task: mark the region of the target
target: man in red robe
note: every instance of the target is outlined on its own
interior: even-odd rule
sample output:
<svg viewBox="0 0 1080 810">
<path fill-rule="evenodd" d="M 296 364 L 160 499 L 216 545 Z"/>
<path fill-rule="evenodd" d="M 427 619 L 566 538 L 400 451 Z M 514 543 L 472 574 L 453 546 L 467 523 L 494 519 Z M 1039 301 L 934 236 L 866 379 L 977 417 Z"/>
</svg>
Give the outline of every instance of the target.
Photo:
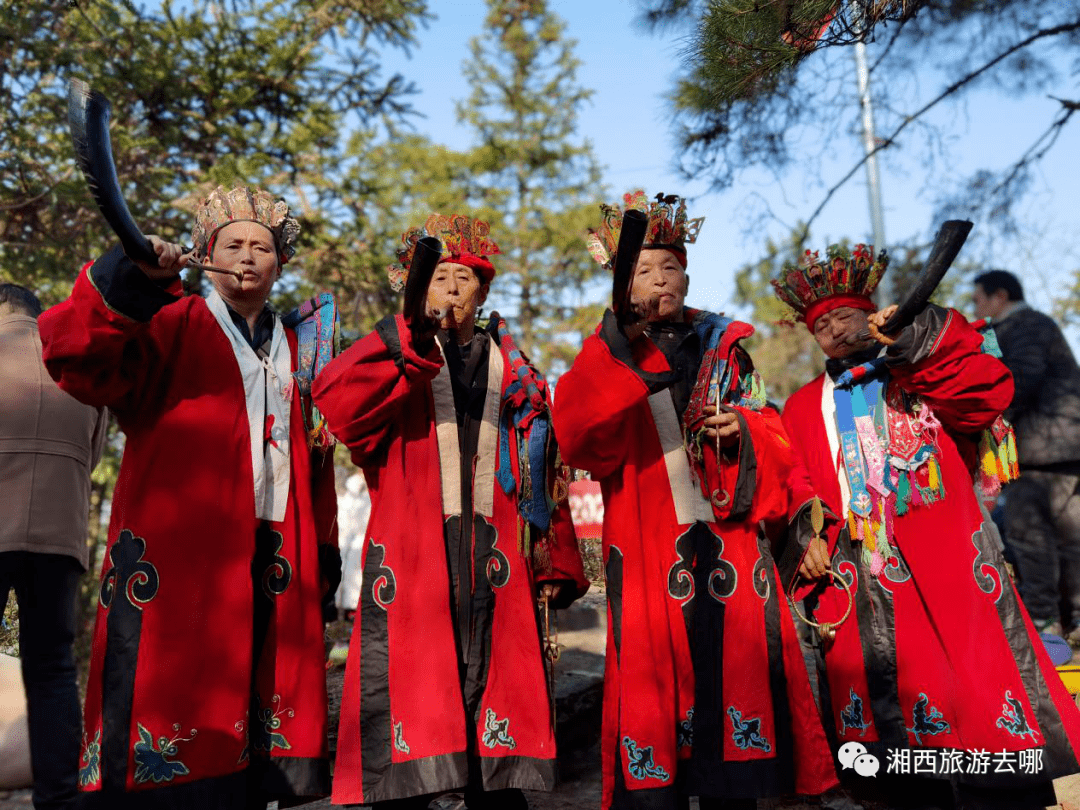
<svg viewBox="0 0 1080 810">
<path fill-rule="evenodd" d="M 363 584 L 347 664 L 338 740 L 333 802 L 373 804 L 378 810 L 426 808 L 434 794 L 464 789 L 466 807 L 511 810 L 528 807 L 521 789 L 551 790 L 555 782 L 555 755 L 552 708 L 537 612 L 538 591 L 553 607 L 564 607 L 587 590 L 562 481 L 557 487 L 545 381 L 514 346 L 504 322 L 495 315 L 484 331 L 474 325 L 496 270 L 488 257 L 499 252 L 483 221 L 432 215 L 422 228 L 405 233 L 401 265 L 389 268 L 396 287 L 404 286 L 417 240 L 431 235 L 442 240 L 443 254 L 426 289 L 426 317 L 390 316 L 332 363 L 314 386 L 315 401 L 369 483 L 372 504 L 364 553 Z"/>
<path fill-rule="evenodd" d="M 823 638 L 826 713 L 834 720 L 838 744 L 862 746 L 881 763 L 877 779 L 852 776 L 855 791 L 884 794 L 895 807 L 1033 810 L 1055 803 L 1050 779 L 1077 771 L 1076 745 L 1080 744 L 1080 717 L 1018 598 L 974 493 L 972 474 L 980 450 L 993 452 L 986 435 L 1010 401 L 1014 384 L 1004 364 L 982 349 L 982 338 L 957 311 L 930 306 L 896 336 L 883 337 L 879 329 L 895 308 L 876 313 L 870 295 L 888 265 L 884 252 L 875 260 L 872 247 L 858 245 L 851 251 L 832 245 L 825 260 L 811 252 L 774 282 L 779 297 L 795 309 L 828 357 L 827 372 L 793 394 L 782 417 L 796 452 L 791 475 L 791 536 L 780 566 L 786 586 L 818 585 L 811 598 L 818 622 L 835 622 L 848 606 L 848 588 L 855 594 L 853 615 Z M 815 496 L 823 503 L 827 537 L 814 537 L 809 516 Z"/>
<path fill-rule="evenodd" d="M 296 334 L 265 303 L 300 230 L 284 204 L 258 188 L 216 189 L 198 210 L 193 237 L 198 257 L 229 272 L 213 274 L 211 295 L 179 297 L 178 274 L 189 260 L 180 247 L 153 239 L 159 266 L 137 265 L 116 248 L 82 270 L 68 299 L 40 319 L 45 365 L 62 388 L 86 404 L 112 409 L 127 440 L 112 503 L 109 541 L 103 565 L 85 708 L 85 732 L 79 780 L 90 804 L 107 808 L 264 808 L 269 800 L 329 793 L 322 601 L 333 595 L 336 503 L 331 452 L 309 445 L 308 410 L 293 372 L 306 371 L 298 362 Z"/>
<path fill-rule="evenodd" d="M 602 747 L 603 808 L 685 808 L 688 796 L 699 796 L 703 808 L 754 808 L 758 798 L 793 792 L 822 793 L 837 781 L 793 624 L 760 522 L 784 515 L 790 450 L 776 411 L 766 404 L 763 386 L 740 342 L 754 332 L 749 325 L 683 306 L 688 287 L 685 243 L 694 241 L 701 220 L 687 221 L 684 201 L 662 197 L 650 204 L 641 191 L 625 197 L 625 206 L 648 212 L 647 238 L 632 276 L 631 301 L 643 321 L 621 327 L 610 309 L 556 389 L 555 426 L 567 464 L 589 471 L 600 482 L 604 499 L 603 549 L 608 593 L 608 626 Z M 590 248 L 599 262 L 612 267 L 623 212 L 604 205 L 605 224 L 590 237 Z"/>
</svg>

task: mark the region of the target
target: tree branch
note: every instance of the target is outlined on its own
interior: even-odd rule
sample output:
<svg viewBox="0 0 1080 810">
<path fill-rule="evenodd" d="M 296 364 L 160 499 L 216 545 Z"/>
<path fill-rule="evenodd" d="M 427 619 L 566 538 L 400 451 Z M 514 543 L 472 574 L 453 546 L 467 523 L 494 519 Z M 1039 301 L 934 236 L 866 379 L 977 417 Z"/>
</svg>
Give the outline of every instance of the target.
<svg viewBox="0 0 1080 810">
<path fill-rule="evenodd" d="M 1080 111 L 1080 103 L 1049 96 L 1061 103 L 1063 108 L 1059 115 L 1043 133 L 1016 162 L 1007 176 L 995 186 L 988 196 L 992 197 L 1012 182 L 1021 172 L 1025 167 L 1040 160 L 1055 144 L 1064 126 L 1075 112 Z"/>
<path fill-rule="evenodd" d="M 0 202 L 0 211 L 18 210 L 35 204 L 53 192 L 55 188 L 70 178 L 73 172 L 73 168 L 68 168 L 60 178 L 53 180 L 48 174 L 46 170 L 39 165 L 31 167 L 20 167 L 21 169 L 32 168 L 47 179 L 46 187 L 38 193 L 22 199 Z"/>
<path fill-rule="evenodd" d="M 898 24 L 889 41 L 884 47 L 878 57 L 869 68 L 869 73 L 872 77 L 877 69 L 894 47 L 904 32 L 906 19 Z"/>
<path fill-rule="evenodd" d="M 1080 18 L 1073 22 L 1038 31 L 1007 49 L 979 68 L 967 74 L 951 84 L 936 97 L 917 111 L 905 117 L 902 123 L 887 137 L 883 139 L 845 174 L 843 178 L 831 187 L 824 198 L 807 220 L 800 238 L 807 239 L 810 226 L 821 213 L 834 195 L 871 157 L 888 146 L 892 145 L 899 134 L 911 123 L 923 115 L 939 103 L 1005 59 L 1040 39 L 1080 30 Z M 1066 106 L 1077 102 L 1061 102 Z"/>
</svg>

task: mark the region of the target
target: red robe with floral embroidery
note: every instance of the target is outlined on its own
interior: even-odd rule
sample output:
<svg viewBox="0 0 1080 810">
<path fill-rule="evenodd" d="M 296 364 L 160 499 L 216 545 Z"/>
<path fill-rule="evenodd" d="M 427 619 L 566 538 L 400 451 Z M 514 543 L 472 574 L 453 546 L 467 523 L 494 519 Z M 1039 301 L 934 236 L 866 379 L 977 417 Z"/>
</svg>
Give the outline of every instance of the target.
<svg viewBox="0 0 1080 810">
<path fill-rule="evenodd" d="M 861 742 L 887 766 L 888 749 L 947 749 L 959 751 L 962 771 L 972 762 L 966 751 L 1013 752 L 1014 773 L 941 772 L 945 758 L 934 758 L 935 769 L 921 771 L 975 783 L 1010 785 L 1044 781 L 1078 770 L 1075 745 L 1080 744 L 1080 715 L 1064 688 L 1006 572 L 1001 553 L 988 532 L 973 489 L 971 466 L 980 432 L 991 425 L 1013 396 L 1011 376 L 1001 361 L 981 352 L 981 338 L 958 312 L 932 307 L 917 320 L 910 335 L 889 351 L 890 385 L 927 403 L 943 427 L 937 431 L 938 460 L 945 496 L 937 502 L 915 505 L 894 520 L 890 542 L 897 555 L 875 578 L 842 520 L 840 478 L 845 475 L 843 462 L 832 454 L 823 417 L 824 374 L 795 393 L 784 408 L 783 422 L 796 450 L 791 479 L 791 518 L 797 540 L 808 540 L 808 504 L 816 494 L 826 508 L 833 569 L 855 587 L 855 609 L 824 650 L 829 702 L 840 742 Z M 818 598 L 817 619 L 834 620 L 844 614 L 848 597 L 833 583 Z M 794 556 L 785 553 L 781 568 L 793 576 L 804 546 L 794 545 Z M 1019 769 L 1025 759 L 1031 770 Z"/>
<path fill-rule="evenodd" d="M 111 807 L 117 792 L 139 793 L 147 808 L 233 807 L 254 762 L 262 771 L 260 784 L 271 795 L 322 795 L 328 791 L 327 713 L 318 543 L 336 543 L 336 501 L 331 458 L 308 451 L 300 395 L 293 384 L 290 421 L 291 481 L 285 518 L 262 529 L 270 543 L 257 554 L 252 462 L 244 387 L 232 346 L 204 300 L 196 296 L 178 298 L 155 284 L 116 250 L 83 269 L 69 299 L 40 316 L 45 365 L 63 389 L 84 403 L 111 409 L 127 440 L 113 499 L 87 689 L 80 785 Z M 258 717 L 251 717 L 255 599 L 268 600 L 269 622 L 256 672 Z M 296 335 L 285 329 L 295 369 Z M 253 572 L 262 584 L 262 594 L 253 591 Z"/>
<path fill-rule="evenodd" d="M 670 370 L 664 356 L 646 336 L 626 344 L 609 312 L 597 333 L 586 340 L 572 367 L 559 381 L 555 396 L 555 426 L 567 464 L 587 470 L 601 484 L 604 500 L 603 550 L 607 576 L 608 624 L 602 752 L 603 808 L 674 808 L 678 806 L 676 775 L 685 794 L 729 798 L 772 796 L 793 792 L 822 793 L 837 781 L 795 630 L 760 522 L 784 514 L 787 498 L 783 485 L 790 466 L 790 450 L 775 409 L 725 406 L 740 417 L 741 439 L 737 450 L 722 457 L 716 489 L 725 493 L 712 507 L 694 481 L 672 395 L 666 388 L 651 394 L 647 378 Z M 754 331 L 747 324 L 731 322 L 717 350 L 743 376 L 752 368 L 738 341 Z M 700 315 L 687 309 L 688 321 Z"/>
<path fill-rule="evenodd" d="M 538 628 L 537 582 L 565 581 L 567 601 L 588 589 L 565 495 L 554 510 L 548 532 L 534 543 L 532 556 L 525 553 L 518 497 L 523 465 L 514 436 L 501 434 L 508 417 L 506 391 L 517 379 L 511 361 L 493 340 L 488 342 L 483 414 L 471 467 L 472 488 L 462 470 L 458 417 L 450 373 L 438 346 L 419 355 L 402 316 L 387 319 L 328 366 L 313 387 L 313 397 L 335 436 L 349 448 L 370 487 L 372 505 L 364 550 L 363 583 L 346 669 L 333 792 L 334 804 L 372 803 L 464 788 L 470 779 L 469 758 L 478 758 L 483 789 L 552 789 L 556 772 L 551 700 Z M 512 484 L 508 493 L 499 478 Z"/>
</svg>

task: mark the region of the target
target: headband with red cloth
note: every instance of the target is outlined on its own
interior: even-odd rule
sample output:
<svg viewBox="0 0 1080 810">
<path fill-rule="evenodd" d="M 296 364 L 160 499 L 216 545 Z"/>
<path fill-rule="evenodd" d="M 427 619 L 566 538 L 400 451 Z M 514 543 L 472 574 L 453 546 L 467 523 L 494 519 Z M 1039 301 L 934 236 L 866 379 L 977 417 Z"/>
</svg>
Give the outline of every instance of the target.
<svg viewBox="0 0 1080 810">
<path fill-rule="evenodd" d="M 490 284 L 496 273 L 494 265 L 485 257 L 466 252 L 456 254 L 443 255 L 438 263 L 451 262 L 463 265 L 473 270 L 483 283 Z"/>
<path fill-rule="evenodd" d="M 607 269 L 613 269 L 625 211 L 632 209 L 645 213 L 648 219 L 645 241 L 641 249 L 666 249 L 671 251 L 686 269 L 686 245 L 695 242 L 704 218 L 688 219 L 685 200 L 677 195 L 657 194 L 655 200 L 650 201 L 641 189 L 623 196 L 623 206 L 600 204 L 603 221 L 598 228 L 589 230 L 586 242 L 588 248 L 595 261 Z"/>
<path fill-rule="evenodd" d="M 850 307 L 870 312 L 876 311 L 877 307 L 869 297 L 846 294 L 839 294 L 816 301 L 808 306 L 804 315 L 804 319 L 808 329 L 813 332 L 815 322 L 822 316 L 833 310 L 843 307 Z"/>
</svg>

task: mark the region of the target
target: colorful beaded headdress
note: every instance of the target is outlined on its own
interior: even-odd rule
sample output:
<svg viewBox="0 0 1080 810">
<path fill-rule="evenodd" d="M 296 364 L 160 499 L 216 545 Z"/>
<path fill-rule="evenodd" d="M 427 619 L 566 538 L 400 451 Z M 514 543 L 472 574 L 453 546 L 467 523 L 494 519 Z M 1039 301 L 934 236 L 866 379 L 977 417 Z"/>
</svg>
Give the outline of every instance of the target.
<svg viewBox="0 0 1080 810">
<path fill-rule="evenodd" d="M 441 262 L 450 261 L 466 265 L 475 271 L 484 283 L 490 283 L 495 274 L 495 268 L 487 257 L 501 253 L 499 246 L 487 237 L 490 230 L 488 223 L 478 219 L 474 220 L 465 215 L 446 216 L 433 213 L 428 218 L 422 228 L 412 228 L 404 233 L 401 239 L 404 246 L 396 252 L 400 263 L 389 265 L 386 270 L 393 290 L 400 291 L 404 289 L 417 244 L 421 238 L 432 236 L 440 240 L 443 247 Z"/>
<path fill-rule="evenodd" d="M 798 265 L 785 265 L 780 278 L 771 281 L 779 299 L 794 309 L 799 320 L 803 320 L 812 332 L 815 320 L 827 312 L 842 306 L 849 306 L 869 311 L 877 309 L 870 298 L 888 267 L 888 257 L 883 249 L 874 260 L 873 245 L 858 244 L 850 252 L 845 246 L 834 244 L 827 248 L 826 259 L 822 262 L 818 251 L 806 250 Z"/>
<path fill-rule="evenodd" d="M 213 240 L 219 230 L 234 221 L 253 221 L 269 229 L 273 235 L 281 263 L 287 262 L 295 253 L 295 244 L 300 231 L 299 222 L 289 214 L 289 206 L 283 199 L 275 198 L 262 188 L 241 186 L 228 190 L 220 185 L 206 197 L 196 212 L 196 219 L 192 234 L 192 240 L 198 255 L 203 258 L 212 247 Z"/>
<path fill-rule="evenodd" d="M 648 216 L 648 225 L 643 248 L 664 248 L 672 250 L 685 257 L 685 245 L 695 242 L 704 218 L 687 219 L 685 200 L 676 195 L 657 194 L 655 200 L 650 202 L 642 189 L 623 195 L 623 210 L 616 205 L 600 204 L 604 220 L 598 229 L 590 229 L 586 240 L 590 253 L 596 261 L 608 269 L 612 268 L 621 230 L 624 210 L 634 209 L 645 212 Z"/>
</svg>

